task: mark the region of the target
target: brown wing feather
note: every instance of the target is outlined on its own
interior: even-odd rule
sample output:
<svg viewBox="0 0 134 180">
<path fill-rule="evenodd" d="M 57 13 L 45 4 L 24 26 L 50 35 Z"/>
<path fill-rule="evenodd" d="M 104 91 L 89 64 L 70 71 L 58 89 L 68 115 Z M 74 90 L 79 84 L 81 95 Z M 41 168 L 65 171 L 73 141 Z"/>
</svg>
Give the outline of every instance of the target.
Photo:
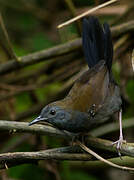
<svg viewBox="0 0 134 180">
<path fill-rule="evenodd" d="M 65 104 L 66 108 L 73 109 L 71 110 L 76 110 L 84 112 L 87 112 L 93 104 L 95 104 L 97 109 L 100 107 L 104 100 L 106 96 L 108 91 L 109 79 L 109 75 L 107 67 L 103 63 L 99 68 L 98 66 L 93 69 L 91 69 L 86 72 L 81 76 L 79 80 L 76 81 L 76 82 L 70 91 L 67 97 L 64 99 L 63 104 Z"/>
</svg>

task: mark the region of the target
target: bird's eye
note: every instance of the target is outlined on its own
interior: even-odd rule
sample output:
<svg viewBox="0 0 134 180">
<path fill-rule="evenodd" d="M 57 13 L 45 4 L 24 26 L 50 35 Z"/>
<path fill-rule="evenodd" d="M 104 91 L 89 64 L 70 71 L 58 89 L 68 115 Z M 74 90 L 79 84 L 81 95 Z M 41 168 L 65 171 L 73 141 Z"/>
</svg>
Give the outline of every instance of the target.
<svg viewBox="0 0 134 180">
<path fill-rule="evenodd" d="M 56 113 L 56 111 L 55 110 L 51 110 L 50 113 L 51 115 L 55 115 Z"/>
</svg>

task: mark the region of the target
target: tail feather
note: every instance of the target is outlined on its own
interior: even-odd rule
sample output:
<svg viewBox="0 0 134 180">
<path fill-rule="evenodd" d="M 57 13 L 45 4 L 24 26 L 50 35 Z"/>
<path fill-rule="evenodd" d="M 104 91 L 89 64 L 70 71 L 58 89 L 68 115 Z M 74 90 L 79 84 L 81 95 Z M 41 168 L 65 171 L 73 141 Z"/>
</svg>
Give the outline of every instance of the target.
<svg viewBox="0 0 134 180">
<path fill-rule="evenodd" d="M 111 33 L 109 27 L 109 25 L 105 23 L 102 28 L 97 18 L 93 17 L 89 17 L 91 18 L 84 18 L 83 21 L 83 30 L 82 37 L 83 45 L 83 49 L 85 56 L 85 58 L 88 64 L 89 68 L 91 68 L 95 66 L 100 60 L 105 60 L 106 63 L 109 70 L 111 70 L 113 54 L 113 47 L 111 37 Z"/>
<path fill-rule="evenodd" d="M 105 58 L 104 58 L 106 61 L 107 66 L 109 70 L 111 70 L 113 57 L 113 47 L 111 33 L 109 26 L 107 23 L 104 23 L 103 28 L 104 26 L 104 30 L 105 42 Z"/>
</svg>

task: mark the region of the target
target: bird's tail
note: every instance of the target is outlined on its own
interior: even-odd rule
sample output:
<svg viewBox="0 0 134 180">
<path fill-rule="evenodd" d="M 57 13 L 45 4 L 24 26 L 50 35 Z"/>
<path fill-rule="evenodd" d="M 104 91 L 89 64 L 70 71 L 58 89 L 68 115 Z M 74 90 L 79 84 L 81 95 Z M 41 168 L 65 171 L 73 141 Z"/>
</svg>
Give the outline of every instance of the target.
<svg viewBox="0 0 134 180">
<path fill-rule="evenodd" d="M 85 58 L 88 64 L 89 68 L 91 68 L 95 66 L 100 60 L 104 60 L 110 72 L 111 69 L 113 56 L 113 46 L 112 42 L 110 29 L 108 24 L 106 23 L 103 24 L 103 26 L 101 26 L 97 18 L 93 17 L 89 17 L 91 18 L 84 18 L 83 21 L 83 30 L 82 35 L 83 49 L 85 56 Z"/>
</svg>

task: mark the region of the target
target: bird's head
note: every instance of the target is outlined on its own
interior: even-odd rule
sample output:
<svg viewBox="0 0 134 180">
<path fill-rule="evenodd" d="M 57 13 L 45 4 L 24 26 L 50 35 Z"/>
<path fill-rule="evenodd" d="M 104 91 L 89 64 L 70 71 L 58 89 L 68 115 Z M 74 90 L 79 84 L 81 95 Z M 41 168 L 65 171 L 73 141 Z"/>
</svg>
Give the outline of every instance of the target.
<svg viewBox="0 0 134 180">
<path fill-rule="evenodd" d="M 70 118 L 71 120 L 71 113 L 63 108 L 59 106 L 55 105 L 51 105 L 51 104 L 43 108 L 40 114 L 36 119 L 29 123 L 29 127 L 30 126 L 37 123 L 46 122 L 51 124 L 60 129 L 64 129 L 64 124 L 66 124 L 66 123 Z"/>
<path fill-rule="evenodd" d="M 51 124 L 55 127 L 62 130 L 66 130 L 70 132 L 74 132 L 75 133 L 84 131 L 89 129 L 88 124 L 90 124 L 86 122 L 90 121 L 88 119 L 88 114 L 86 113 L 75 110 L 69 109 L 70 108 L 65 108 L 65 106 L 60 106 L 59 103 L 52 103 L 43 108 L 40 114 L 36 119 L 29 123 L 30 126 L 37 123 L 46 122 Z"/>
</svg>

